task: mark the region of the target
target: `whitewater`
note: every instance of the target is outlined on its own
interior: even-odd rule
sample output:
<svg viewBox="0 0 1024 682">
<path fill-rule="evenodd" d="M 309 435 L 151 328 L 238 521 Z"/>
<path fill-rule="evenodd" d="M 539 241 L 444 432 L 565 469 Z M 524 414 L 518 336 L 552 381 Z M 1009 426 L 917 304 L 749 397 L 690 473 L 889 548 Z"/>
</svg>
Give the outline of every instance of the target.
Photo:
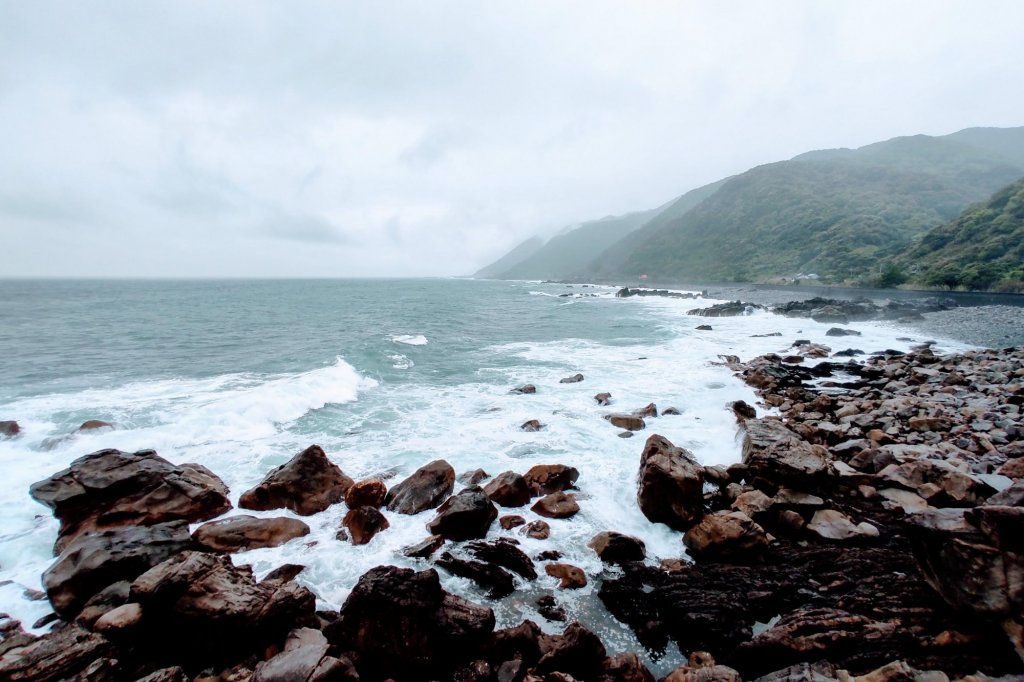
<svg viewBox="0 0 1024 682">
<path fill-rule="evenodd" d="M 30 626 L 50 611 L 47 601 L 31 598 L 50 562 L 58 525 L 48 510 L 29 498 L 28 486 L 62 469 L 77 457 L 104 448 L 153 449 L 173 463 L 199 462 L 221 477 L 231 490 L 231 501 L 302 449 L 316 442 L 354 480 L 381 476 L 390 487 L 430 460 L 445 459 L 460 473 L 482 468 L 493 476 L 507 470 L 523 473 L 535 464 L 565 463 L 579 469 L 579 515 L 551 522 L 551 539 L 535 540 L 493 525 L 488 537 L 514 536 L 529 556 L 553 548 L 592 578 L 583 590 L 556 591 L 557 580 L 546 575 L 493 603 L 470 581 L 438 570 L 446 589 L 494 607 L 499 628 L 531 618 L 553 633 L 564 625 L 544 622 L 532 605 L 536 596 L 552 589 L 569 616 L 598 632 L 613 652 L 640 649 L 631 632 L 604 611 L 596 598 L 601 578 L 617 571 L 602 564 L 586 542 L 605 529 L 635 535 L 646 543 L 649 564 L 685 556 L 680 534 L 646 520 L 636 504 L 635 478 L 643 443 L 654 432 L 691 451 L 705 465 L 738 462 L 741 443 L 729 402 L 756 402 L 755 394 L 720 363 L 720 355 L 752 356 L 786 351 L 797 338 L 844 348 L 906 350 L 926 339 L 911 329 L 880 323 L 853 323 L 862 337 L 827 338 L 828 325 L 755 310 L 744 316 L 708 319 L 687 315 L 686 310 L 722 302 L 713 299 L 615 298 L 616 287 L 454 280 L 309 282 L 0 283 L 12 304 L 10 320 L 0 331 L 0 420 L 18 420 L 21 435 L 0 441 L 0 609 Z M 258 577 L 287 562 L 307 566 L 297 579 L 317 595 L 320 608 L 338 609 L 363 572 L 382 563 L 427 569 L 430 560 L 404 558 L 402 549 L 423 539 L 432 511 L 408 517 L 383 510 L 391 526 L 362 547 L 335 539 L 346 505 L 340 504 L 305 520 L 312 532 L 283 546 L 232 554 L 235 564 L 251 564 Z M 611 412 L 630 412 L 651 403 L 682 412 L 647 420 L 647 429 L 625 439 L 602 417 Z M 73 434 L 85 419 L 108 420 L 115 428 Z M 679 663 L 677 651 L 651 663 L 658 674 Z M 966 345 L 936 338 L 936 352 L 956 352 Z M 298 517 L 286 510 L 263 512 L 235 509 L 228 513 Z M 534 418 L 546 425 L 538 432 L 524 432 L 519 425 Z M 534 396 L 509 393 L 526 382 L 538 387 Z M 599 407 L 593 395 L 610 391 L 612 407 Z M 581 383 L 558 383 L 578 371 L 586 377 Z M 499 510 L 538 519 L 526 508 Z"/>
</svg>

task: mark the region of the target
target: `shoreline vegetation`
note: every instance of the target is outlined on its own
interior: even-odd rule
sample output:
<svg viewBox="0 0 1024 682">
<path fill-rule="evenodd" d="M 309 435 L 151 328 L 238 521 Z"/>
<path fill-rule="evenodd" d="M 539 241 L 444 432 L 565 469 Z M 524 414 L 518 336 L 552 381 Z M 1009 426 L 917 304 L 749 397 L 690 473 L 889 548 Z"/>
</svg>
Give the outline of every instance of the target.
<svg viewBox="0 0 1024 682">
<path fill-rule="evenodd" d="M 381 565 L 364 573 L 338 611 L 317 611 L 314 594 L 295 580 L 304 567 L 288 564 L 261 579 L 229 558 L 234 551 L 303 541 L 309 526 L 291 517 L 220 516 L 231 509 L 228 490 L 217 474 L 198 464 L 173 465 L 152 451 L 98 450 L 34 485 L 29 493 L 60 521 L 53 562 L 42 580 L 54 613 L 35 625 L 52 629 L 37 638 L 12 619 L 0 620 L 0 678 L 13 681 L 237 682 L 458 680 L 468 682 L 654 682 L 638 652 L 611 655 L 587 623 L 569 622 L 560 634 L 547 634 L 532 620 L 497 631 L 490 604 L 545 576 L 558 580 L 536 602 L 537 620 L 565 621 L 559 595 L 592 580 L 607 614 L 629 628 L 653 657 L 673 646 L 689 659 L 662 682 L 972 680 L 1020 680 L 1024 662 L 1024 347 L 935 355 L 927 342 L 905 354 L 889 349 L 858 349 L 850 320 L 908 318 L 942 305 L 941 301 L 866 302 L 815 299 L 779 305 L 772 312 L 831 323 L 837 349 L 795 338 L 787 352 L 748 359 L 721 355 L 721 363 L 758 392 L 758 404 L 731 403 L 743 444 L 741 461 L 729 466 L 703 466 L 687 451 L 655 433 L 638 446 L 636 503 L 651 523 L 664 523 L 678 533 L 680 556 L 648 566 L 643 542 L 609 528 L 589 541 L 607 569 L 591 576 L 550 550 L 529 557 L 515 537 L 546 538 L 551 528 L 586 505 L 587 472 L 553 462 L 522 472 L 457 472 L 443 459 L 427 463 L 403 481 L 352 480 L 314 444 L 240 495 L 238 507 L 254 510 L 288 509 L 305 518 L 339 503 L 349 508 L 338 530 L 339 550 L 389 531 L 383 512 L 423 515 L 425 540 L 404 550 L 418 569 Z M 653 417 L 673 414 L 652 404 L 633 413 L 608 415 L 611 422 L 632 436 Z M 473 601 L 444 591 L 438 570 L 466 577 L 482 589 Z M 718 316 L 745 314 L 749 305 L 736 302 L 690 311 L 696 327 Z M 547 520 L 528 523 L 515 511 L 526 506 Z M 16 422 L 1 422 L 0 437 L 19 437 Z M 509 387 L 517 395 L 558 387 Z M 535 419 L 521 428 L 544 429 Z M 578 383 L 582 372 L 560 382 Z"/>
</svg>

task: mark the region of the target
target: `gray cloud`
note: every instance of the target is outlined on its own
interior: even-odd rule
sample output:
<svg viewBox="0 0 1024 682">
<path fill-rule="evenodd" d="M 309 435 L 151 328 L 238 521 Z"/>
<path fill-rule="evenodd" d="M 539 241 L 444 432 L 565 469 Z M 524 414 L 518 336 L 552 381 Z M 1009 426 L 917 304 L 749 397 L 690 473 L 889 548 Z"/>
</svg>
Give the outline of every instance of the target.
<svg viewBox="0 0 1024 682">
<path fill-rule="evenodd" d="M 461 274 L 473 270 L 530 235 L 589 218 L 653 207 L 689 189 L 753 166 L 816 148 L 859 145 L 902 134 L 942 134 L 973 125 L 1020 125 L 1024 93 L 1017 87 L 1024 62 L 1016 29 L 1024 20 L 1024 4 L 1008 1 L 808 3 L 794 0 L 749 3 L 569 2 L 294 3 L 249 1 L 150 3 L 103 0 L 93 3 L 42 1 L 0 4 L 0 231 L 8 252 L 0 257 L 0 275 L 328 276 Z"/>
</svg>

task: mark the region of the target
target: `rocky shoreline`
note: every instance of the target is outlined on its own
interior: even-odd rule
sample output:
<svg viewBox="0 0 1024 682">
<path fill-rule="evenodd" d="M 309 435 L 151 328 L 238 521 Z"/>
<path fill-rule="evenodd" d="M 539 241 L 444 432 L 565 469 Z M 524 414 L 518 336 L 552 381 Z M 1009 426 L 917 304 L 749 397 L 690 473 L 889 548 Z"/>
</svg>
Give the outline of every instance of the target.
<svg viewBox="0 0 1024 682">
<path fill-rule="evenodd" d="M 286 509 L 305 517 L 342 503 L 349 509 L 338 528 L 338 541 L 364 544 L 389 527 L 385 514 L 425 514 L 425 539 L 404 552 L 422 563 L 422 570 L 383 565 L 364 573 L 339 611 L 317 611 L 315 595 L 295 580 L 304 567 L 286 564 L 258 581 L 248 567 L 233 565 L 230 553 L 300 541 L 310 528 L 295 517 L 220 516 L 231 509 L 227 488 L 216 474 L 197 464 L 174 465 L 152 451 L 101 450 L 32 486 L 31 494 L 60 520 L 53 565 L 42 576 L 53 611 L 51 632 L 36 638 L 11 619 L 0 620 L 0 680 L 329 682 L 333 680 L 644 681 L 656 679 L 634 652 L 610 656 L 598 635 L 575 621 L 553 636 L 531 621 L 499 630 L 487 601 L 502 599 L 546 573 L 559 585 L 535 600 L 539 619 L 565 621 L 558 594 L 594 581 L 609 616 L 629 627 L 654 656 L 676 646 L 689 660 L 663 681 L 1020 679 L 1024 672 L 1024 418 L 1024 349 L 973 351 L 943 358 L 924 345 L 907 354 L 883 350 L 859 362 L 819 344 L 796 341 L 789 354 L 721 360 L 760 395 L 760 405 L 732 404 L 743 440 L 742 462 L 726 468 L 701 466 L 688 451 L 655 434 L 638 450 L 637 504 L 648 520 L 674 528 L 692 560 L 668 559 L 653 567 L 642 541 L 608 528 L 588 544 L 608 568 L 590 576 L 551 549 L 529 557 L 516 537 L 543 538 L 587 501 L 575 492 L 581 472 L 558 463 L 490 476 L 482 471 L 458 473 L 443 459 L 426 464 L 402 482 L 352 481 L 318 445 L 305 449 L 239 497 L 239 507 L 259 511 Z M 831 321 L 879 318 L 875 309 L 817 300 L 782 312 Z M 437 570 L 468 578 L 487 593 L 478 603 L 444 591 Z M 607 416 L 629 436 L 660 412 L 650 405 L 632 413 Z M 527 507 L 545 519 L 529 522 L 515 511 Z M 745 304 L 727 304 L 720 314 L 743 314 Z M 526 395 L 538 389 L 529 384 L 512 390 Z M 533 419 L 524 430 L 545 428 Z"/>
</svg>

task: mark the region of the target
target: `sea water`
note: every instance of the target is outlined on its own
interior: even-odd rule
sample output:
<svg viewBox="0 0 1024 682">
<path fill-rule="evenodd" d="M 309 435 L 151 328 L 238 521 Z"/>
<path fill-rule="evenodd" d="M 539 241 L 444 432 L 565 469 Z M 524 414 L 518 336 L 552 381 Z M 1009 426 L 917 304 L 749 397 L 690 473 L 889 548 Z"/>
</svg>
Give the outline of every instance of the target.
<svg viewBox="0 0 1024 682">
<path fill-rule="evenodd" d="M 275 467 L 315 442 L 352 478 L 385 477 L 390 486 L 435 458 L 447 460 L 459 473 L 481 468 L 493 475 L 509 470 L 522 473 L 535 464 L 562 463 L 579 469 L 579 515 L 551 522 L 551 539 L 533 540 L 494 524 L 487 538 L 512 535 L 529 556 L 553 548 L 591 577 L 585 589 L 557 591 L 557 580 L 544 575 L 503 600 L 489 601 L 473 583 L 438 570 L 446 589 L 494 607 L 499 628 L 531 618 L 553 633 L 563 625 L 542 620 L 532 604 L 537 595 L 552 590 L 570 616 L 599 633 L 612 652 L 640 649 L 629 630 L 604 611 L 596 597 L 601 580 L 617 570 L 603 566 L 587 543 L 598 531 L 613 530 L 642 538 L 651 564 L 685 555 L 680 533 L 646 520 L 636 504 L 636 473 L 645 438 L 654 432 L 689 450 L 704 464 L 730 464 L 740 459 L 741 438 L 728 404 L 739 399 L 755 404 L 755 393 L 720 363 L 720 354 L 748 359 L 767 352 L 784 352 L 799 338 L 844 348 L 907 350 L 924 337 L 900 326 L 857 323 L 861 337 L 826 338 L 828 325 L 756 311 L 734 318 L 699 318 L 685 313 L 720 301 L 648 297 L 616 298 L 614 287 L 433 278 L 428 280 L 176 281 L 0 281 L 4 309 L 0 334 L 0 420 L 18 420 L 23 433 L 0 444 L 0 609 L 29 626 L 49 611 L 47 602 L 27 599 L 25 589 L 40 590 L 40 574 L 51 563 L 58 522 L 28 495 L 29 485 L 68 466 L 76 458 L 102 448 L 153 449 L 172 463 L 200 462 L 226 481 L 233 501 Z M 392 526 L 361 547 L 334 538 L 346 509 L 342 503 L 305 520 L 313 532 L 284 546 L 234 554 L 233 562 L 252 565 L 258 578 L 285 562 L 307 566 L 297 579 L 316 594 L 320 608 L 338 609 L 363 572 L 382 563 L 424 569 L 432 562 L 403 557 L 402 549 L 423 539 L 433 511 L 410 516 L 384 512 Z M 602 416 L 615 411 L 629 412 L 651 403 L 680 410 L 681 415 L 647 419 L 647 429 L 626 440 Z M 116 429 L 69 436 L 87 419 L 110 421 Z M 678 651 L 648 662 L 662 675 L 680 661 Z M 534 418 L 546 425 L 540 432 L 523 432 L 519 425 Z M 235 508 L 230 514 L 295 516 L 290 511 L 254 512 Z M 535 395 L 516 395 L 509 390 L 528 382 L 538 387 Z M 937 352 L 962 351 L 963 345 L 938 339 Z M 593 395 L 610 391 L 612 407 L 598 406 Z M 580 372 L 586 379 L 563 385 L 559 379 Z M 539 518 L 526 507 L 501 512 Z"/>
</svg>

